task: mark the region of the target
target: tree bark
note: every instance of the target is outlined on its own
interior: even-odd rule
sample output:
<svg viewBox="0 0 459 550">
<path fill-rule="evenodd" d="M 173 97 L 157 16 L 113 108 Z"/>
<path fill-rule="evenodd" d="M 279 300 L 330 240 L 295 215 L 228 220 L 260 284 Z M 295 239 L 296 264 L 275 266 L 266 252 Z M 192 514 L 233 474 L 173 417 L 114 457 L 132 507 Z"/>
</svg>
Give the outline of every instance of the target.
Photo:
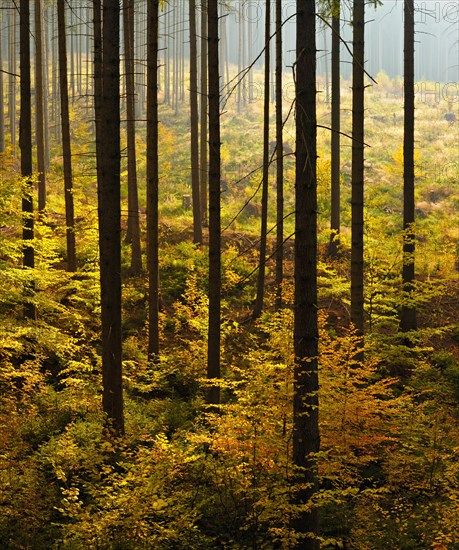
<svg viewBox="0 0 459 550">
<path fill-rule="evenodd" d="M 220 378 L 221 306 L 221 240 L 220 195 L 220 173 L 221 167 L 220 160 L 220 105 L 219 82 L 218 15 L 218 0 L 208 0 L 208 52 L 209 116 L 209 311 L 207 376 L 210 381 Z M 217 405 L 220 403 L 220 387 L 216 385 L 210 385 L 207 394 L 207 404 Z"/>
<path fill-rule="evenodd" d="M 264 299 L 266 262 L 267 236 L 268 198 L 269 160 L 269 117 L 270 95 L 270 23 L 271 11 L 270 6 L 271 0 L 266 0 L 265 7 L 265 60 L 264 83 L 264 110 L 263 133 L 263 164 L 262 187 L 261 214 L 260 249 L 258 270 L 256 299 L 254 308 L 252 318 L 256 319 L 260 316 L 263 308 Z M 244 24 L 241 29 L 245 29 Z"/>
<path fill-rule="evenodd" d="M 318 407 L 318 361 L 317 278 L 317 228 L 316 127 L 316 43 L 315 0 L 297 0 L 296 112 L 296 149 L 295 212 L 295 264 L 294 355 L 293 452 L 293 461 L 296 468 L 295 477 L 298 486 L 294 488 L 294 503 L 299 505 L 311 504 L 311 500 L 318 491 L 317 456 L 319 449 Z M 300 509 L 293 525 L 301 538 L 296 547 L 305 550 L 315 550 L 319 549 L 318 532 L 318 509 L 314 506 L 308 510 Z"/>
<path fill-rule="evenodd" d="M 415 233 L 414 229 L 415 215 L 415 205 L 414 188 L 415 184 L 414 167 L 414 118 L 415 114 L 414 101 L 414 33 L 415 29 L 414 16 L 414 0 L 405 0 L 404 7 L 404 150 L 404 211 L 403 228 L 404 232 L 403 243 L 403 265 L 402 276 L 404 301 L 402 307 L 400 321 L 400 331 L 405 332 L 416 330 L 416 308 L 413 303 L 415 276 Z"/>
<path fill-rule="evenodd" d="M 75 223 L 74 218 L 73 186 L 70 129 L 68 87 L 67 78 L 66 26 L 65 21 L 65 0 L 57 0 L 58 24 L 59 81 L 60 85 L 61 113 L 61 123 L 63 158 L 65 207 L 66 221 L 67 263 L 67 270 L 71 272 L 76 271 Z"/>
<path fill-rule="evenodd" d="M 3 153 L 5 149 L 5 139 L 4 116 L 4 93 L 3 70 L 3 53 L 2 49 L 3 37 L 3 15 L 0 19 L 0 153 Z"/>
<path fill-rule="evenodd" d="M 200 197 L 199 164 L 199 132 L 198 109 L 197 67 L 196 27 L 196 5 L 195 0 L 189 0 L 190 41 L 190 116 L 191 138 L 191 181 L 192 195 L 193 217 L 193 243 L 202 243 L 202 223 Z"/>
<path fill-rule="evenodd" d="M 331 186 L 331 232 L 329 248 L 330 257 L 334 258 L 337 256 L 339 247 L 340 221 L 340 112 L 340 0 L 336 0 L 333 7 L 332 20 L 332 44 L 331 77 L 332 84 L 331 97 Z"/>
<path fill-rule="evenodd" d="M 284 250 L 283 242 L 284 238 L 284 225 L 283 221 L 284 213 L 284 193 L 283 170 L 283 139 L 282 86 L 282 0 L 276 0 L 276 71 L 275 75 L 276 85 L 276 146 L 277 150 L 276 169 L 276 269 L 276 309 L 280 309 L 282 305 L 283 268 Z M 249 62 L 251 62 L 251 56 L 249 56 Z M 251 88 L 249 83 L 249 94 Z M 250 43 L 250 33 L 249 35 L 249 45 Z"/>
<path fill-rule="evenodd" d="M 16 9 L 13 9 L 10 17 L 9 28 L 9 91 L 8 104 L 9 126 L 12 150 L 13 150 L 13 155 L 16 156 L 16 82 L 15 78 L 16 68 Z"/>
<path fill-rule="evenodd" d="M 126 107 L 127 151 L 128 185 L 128 215 L 126 241 L 130 243 L 131 247 L 131 261 L 130 268 L 131 274 L 135 275 L 141 273 L 142 267 L 138 194 L 136 157 L 135 128 L 135 86 L 134 63 L 134 7 L 133 0 L 123 0 L 124 61 L 125 69 L 126 97 Z"/>
<path fill-rule="evenodd" d="M 200 181 L 201 203 L 201 213 L 203 224 L 207 222 L 207 199 L 208 177 L 208 126 L 208 57 L 207 24 L 207 0 L 201 0 L 201 75 L 200 98 L 201 125 L 200 142 Z"/>
<path fill-rule="evenodd" d="M 19 5 L 20 25 L 20 111 L 19 142 L 21 158 L 21 175 L 23 179 L 22 202 L 23 224 L 23 267 L 28 268 L 35 268 L 34 248 L 32 242 L 34 235 L 33 200 L 32 195 L 33 191 L 32 174 L 32 136 L 31 113 L 31 89 L 30 66 L 30 13 L 28 0 L 21 0 Z M 27 300 L 34 292 L 33 281 L 25 285 L 26 300 L 24 313 L 27 318 L 35 318 L 36 312 L 34 304 Z"/>
<path fill-rule="evenodd" d="M 115 434 L 121 436 L 124 432 L 122 377 L 121 287 L 120 166 L 120 95 L 119 52 L 120 30 L 119 26 L 120 8 L 118 0 L 103 0 L 103 24 L 102 39 L 100 44 L 100 0 L 94 0 L 95 22 L 95 69 L 101 70 L 101 75 L 95 74 L 96 93 L 102 94 L 96 101 L 96 125 L 100 126 L 97 132 L 98 162 L 98 202 L 102 330 L 103 410 L 107 417 L 107 428 Z"/>
<path fill-rule="evenodd" d="M 352 89 L 352 181 L 351 200 L 352 204 L 351 211 L 352 218 L 351 237 L 351 320 L 360 336 L 364 336 L 364 202 L 364 60 L 364 32 L 365 0 L 354 0 L 353 17 L 353 66 Z"/>
<path fill-rule="evenodd" d="M 158 28 L 159 0 L 152 0 L 147 3 L 147 42 L 148 46 L 147 53 L 147 242 L 148 294 L 149 317 L 148 352 L 149 361 L 155 363 L 159 362 L 159 279 L 158 226 L 159 222 L 158 213 L 158 184 L 159 178 L 158 155 Z"/>
</svg>

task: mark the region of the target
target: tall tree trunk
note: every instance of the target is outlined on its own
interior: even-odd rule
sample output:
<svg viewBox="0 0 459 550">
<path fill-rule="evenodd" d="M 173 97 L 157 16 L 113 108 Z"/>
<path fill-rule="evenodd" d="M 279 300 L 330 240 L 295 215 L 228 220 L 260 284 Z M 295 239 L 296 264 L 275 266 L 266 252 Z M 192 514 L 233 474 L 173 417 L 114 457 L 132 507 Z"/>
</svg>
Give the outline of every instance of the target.
<svg viewBox="0 0 459 550">
<path fill-rule="evenodd" d="M 136 159 L 135 126 L 135 86 L 134 63 L 134 7 L 133 0 L 123 0 L 124 50 L 126 95 L 127 141 L 128 194 L 128 213 L 126 241 L 131 244 L 131 259 L 130 270 L 132 274 L 139 274 L 142 270 L 139 211 L 137 178 Z"/>
<path fill-rule="evenodd" d="M 64 174 L 64 189 L 66 221 L 67 261 L 67 270 L 71 272 L 76 271 L 75 223 L 74 218 L 73 187 L 70 130 L 69 105 L 68 91 L 67 72 L 66 32 L 65 19 L 65 10 L 66 0 L 57 0 L 58 23 L 59 65 L 59 75 L 61 106 L 61 124 Z"/>
<path fill-rule="evenodd" d="M 352 183 L 351 200 L 352 204 L 351 211 L 352 215 L 351 242 L 351 320 L 359 335 L 363 336 L 364 330 L 364 194 L 364 50 L 365 0 L 354 0 L 353 15 L 353 67 L 352 90 Z"/>
<path fill-rule="evenodd" d="M 192 194 L 193 216 L 193 239 L 194 243 L 202 243 L 202 223 L 200 199 L 199 164 L 199 132 L 198 109 L 197 67 L 196 27 L 196 5 L 195 0 L 189 0 L 190 41 L 190 115 L 191 137 L 191 180 Z"/>
<path fill-rule="evenodd" d="M 37 153 L 38 183 L 38 208 L 39 212 L 43 212 L 46 205 L 46 177 L 45 154 L 44 110 L 43 54 L 42 33 L 42 24 L 41 20 L 42 16 L 41 4 L 41 0 L 35 0 L 35 29 L 36 51 L 35 76 L 36 117 L 36 131 Z"/>
<path fill-rule="evenodd" d="M 220 160 L 220 105 L 219 82 L 218 21 L 218 0 L 208 0 L 208 52 L 209 116 L 209 310 L 207 378 L 211 380 L 220 378 L 221 306 L 221 236 L 220 183 L 221 169 Z M 216 405 L 220 403 L 220 386 L 212 385 L 208 388 L 207 397 L 207 403 Z"/>
<path fill-rule="evenodd" d="M 21 175 L 24 181 L 22 193 L 23 235 L 23 267 L 28 268 L 34 268 L 34 250 L 32 242 L 34 235 L 33 200 L 32 196 L 33 190 L 32 177 L 32 136 L 31 113 L 31 89 L 30 66 L 30 21 L 29 0 L 21 0 L 19 5 L 20 25 L 20 112 L 19 141 L 21 161 Z M 36 313 L 34 304 L 27 301 L 27 297 L 33 294 L 34 289 L 32 282 L 26 286 L 26 301 L 24 313 L 27 318 L 35 318 Z"/>
<path fill-rule="evenodd" d="M 16 79 L 15 75 L 16 71 L 16 9 L 13 9 L 11 13 L 9 31 L 9 88 L 8 109 L 11 144 L 13 151 L 13 155 L 16 156 Z"/>
<path fill-rule="evenodd" d="M 48 106 L 49 98 L 49 23 L 46 23 L 48 20 L 48 8 L 44 6 L 44 16 L 41 21 L 46 21 L 43 30 L 44 52 L 43 61 L 43 107 L 44 143 L 45 171 L 48 172 L 50 167 L 50 140 L 49 117 L 49 104 Z"/>
<path fill-rule="evenodd" d="M 102 63 L 95 59 L 95 67 L 102 70 L 101 77 L 96 75 L 97 90 L 102 95 L 97 101 L 96 123 L 99 127 L 97 138 L 98 156 L 98 200 L 101 300 L 102 334 L 103 410 L 107 417 L 109 429 L 119 436 L 124 433 L 123 395 L 122 388 L 121 277 L 120 178 L 120 113 L 119 34 L 120 7 L 118 0 L 103 0 Z M 96 55 L 100 56 L 100 16 L 95 12 L 100 11 L 100 1 L 94 0 L 95 16 L 95 33 L 94 40 Z"/>
<path fill-rule="evenodd" d="M 207 0 L 201 0 L 201 75 L 200 98 L 201 125 L 200 142 L 200 181 L 201 203 L 201 213 L 203 224 L 207 222 L 207 199 L 208 177 L 208 142 L 207 144 L 208 135 L 208 48 Z"/>
<path fill-rule="evenodd" d="M 147 3 L 147 138 L 147 251 L 149 324 L 148 347 L 148 360 L 155 363 L 159 362 L 159 280 L 158 227 L 159 222 L 158 213 L 158 184 L 159 178 L 158 155 L 158 33 L 159 0 L 152 0 Z"/>
<path fill-rule="evenodd" d="M 414 16 L 414 0 L 405 0 L 404 7 L 404 150 L 404 211 L 403 228 L 404 232 L 403 245 L 403 269 L 402 274 L 404 301 L 402 307 L 400 321 L 400 328 L 402 332 L 416 330 L 416 310 L 413 300 L 415 276 L 415 234 L 414 230 L 415 214 L 414 181 L 414 117 L 415 113 L 414 102 L 414 33 L 415 29 Z"/>
<path fill-rule="evenodd" d="M 275 270 L 276 288 L 276 309 L 280 309 L 282 305 L 283 263 L 284 251 L 283 243 L 284 237 L 284 226 L 283 222 L 284 212 L 284 206 L 283 157 L 283 134 L 282 93 L 282 0 L 276 0 L 276 71 L 275 75 L 276 87 L 276 145 L 277 149 L 276 172 L 276 220 L 277 224 L 276 231 L 276 266 Z M 251 62 L 251 56 L 248 61 Z"/>
<path fill-rule="evenodd" d="M 4 18 L 3 15 L 0 19 L 0 153 L 3 153 L 5 149 L 5 144 L 4 111 L 4 94 L 3 71 L 3 53 L 2 49 L 3 35 L 3 22 Z"/>
<path fill-rule="evenodd" d="M 269 163 L 269 117 L 270 95 L 270 24 L 271 10 L 270 8 L 271 0 L 266 0 L 265 6 L 265 50 L 264 93 L 264 110 L 263 133 L 263 164 L 262 187 L 261 216 L 260 249 L 256 299 L 252 317 L 255 319 L 260 316 L 263 308 L 265 283 L 265 271 L 267 240 L 268 195 Z"/>
<path fill-rule="evenodd" d="M 331 257 L 336 257 L 338 252 L 339 245 L 340 223 L 340 114 L 340 0 L 336 0 L 332 8 L 332 49 L 331 72 L 332 85 L 331 96 L 331 163 L 331 232 L 329 250 Z"/>
<path fill-rule="evenodd" d="M 293 459 L 296 470 L 296 480 L 300 487 L 294 488 L 295 503 L 301 506 L 307 505 L 318 491 L 317 454 L 319 450 L 318 404 L 318 366 L 317 239 L 316 118 L 316 43 L 315 0 L 297 0 L 296 134 L 296 172 L 295 189 L 296 193 L 295 244 L 295 265 L 294 356 Z M 318 514 L 316 506 L 306 509 L 301 509 L 293 524 L 301 538 L 296 547 L 305 550 L 315 550 L 319 549 L 318 532 Z"/>
</svg>

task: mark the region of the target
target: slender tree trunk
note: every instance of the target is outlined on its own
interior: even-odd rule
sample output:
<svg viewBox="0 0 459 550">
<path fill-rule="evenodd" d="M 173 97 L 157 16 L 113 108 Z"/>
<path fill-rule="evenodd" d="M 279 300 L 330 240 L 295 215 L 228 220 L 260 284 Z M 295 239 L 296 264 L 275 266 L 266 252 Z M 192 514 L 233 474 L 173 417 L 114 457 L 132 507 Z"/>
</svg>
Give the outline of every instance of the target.
<svg viewBox="0 0 459 550">
<path fill-rule="evenodd" d="M 339 245 L 340 223 L 340 0 L 337 0 L 333 7 L 332 22 L 332 50 L 331 73 L 332 84 L 331 113 L 331 124 L 332 128 L 331 137 L 331 233 L 329 251 L 331 257 L 336 257 L 338 252 Z"/>
<path fill-rule="evenodd" d="M 365 0 L 354 0 L 353 17 L 353 58 L 352 97 L 352 184 L 351 199 L 352 205 L 351 210 L 352 216 L 351 269 L 351 320 L 359 335 L 363 336 L 364 332 L 364 198 L 364 54 L 364 32 Z"/>
<path fill-rule="evenodd" d="M 317 238 L 316 117 L 316 43 L 315 0 L 297 1 L 296 116 L 296 174 L 295 189 L 296 193 L 295 244 L 295 265 L 294 356 L 293 459 L 296 469 L 296 481 L 301 486 L 294 488 L 295 504 L 301 505 L 311 504 L 311 500 L 318 491 L 317 454 L 319 449 L 318 406 L 318 365 Z M 318 532 L 318 514 L 316 506 L 306 510 L 301 509 L 293 524 L 301 538 L 296 547 L 303 550 L 315 550 L 319 549 Z"/>
<path fill-rule="evenodd" d="M 4 112 L 4 99 L 3 66 L 3 53 L 2 49 L 3 35 L 3 15 L 0 19 L 0 153 L 3 153 L 5 149 L 5 143 Z"/>
<path fill-rule="evenodd" d="M 44 7 L 44 18 L 45 24 L 43 28 L 44 53 L 43 60 L 44 67 L 43 68 L 43 114 L 44 136 L 44 146 L 45 170 L 48 173 L 50 165 L 50 140 L 49 117 L 49 104 L 48 106 L 49 99 L 49 24 L 46 24 L 48 7 Z"/>
<path fill-rule="evenodd" d="M 415 275 L 415 234 L 414 230 L 415 214 L 414 181 L 414 118 L 415 114 L 414 101 L 414 33 L 415 29 L 414 16 L 414 0 L 405 0 L 404 7 L 404 211 L 403 228 L 404 232 L 403 249 L 403 269 L 402 273 L 404 300 L 402 307 L 400 321 L 400 331 L 405 332 L 416 330 L 416 309 L 413 302 Z"/>
<path fill-rule="evenodd" d="M 276 288 L 276 309 L 280 309 L 282 305 L 283 263 L 284 249 L 283 245 L 284 235 L 284 226 L 283 222 L 284 212 L 284 206 L 283 159 L 283 129 L 282 96 L 282 0 L 276 0 L 276 71 L 275 75 L 276 85 L 276 145 L 277 149 L 276 172 L 276 220 L 277 224 L 276 231 L 276 266 L 275 270 Z M 248 61 L 251 62 L 251 56 Z"/>
<path fill-rule="evenodd" d="M 41 16 L 42 18 L 41 0 L 35 0 L 35 29 L 36 51 L 35 76 L 36 117 L 36 131 L 37 153 L 38 183 L 38 208 L 39 212 L 43 212 L 46 206 L 46 177 L 45 154 L 44 112 L 44 93 L 43 70 L 43 56 L 42 29 Z"/>
<path fill-rule="evenodd" d="M 207 29 L 208 27 L 207 16 L 207 0 L 201 0 L 201 77 L 200 102 L 201 122 L 200 145 L 200 182 L 201 204 L 201 213 L 203 224 L 207 222 L 207 199 L 208 177 L 208 145 L 207 141 L 208 137 L 208 53 Z"/>
<path fill-rule="evenodd" d="M 32 242 L 34 235 L 33 200 L 32 196 L 33 190 L 32 177 L 32 136 L 31 113 L 31 89 L 30 66 L 30 13 L 28 0 L 21 0 L 19 5 L 20 25 L 20 122 L 19 142 L 21 161 L 21 175 L 24 181 L 22 193 L 23 235 L 23 267 L 28 268 L 34 268 L 34 250 Z M 27 318 L 35 318 L 36 313 L 34 304 L 27 301 L 34 291 L 32 282 L 26 285 L 26 300 L 24 313 Z"/>
<path fill-rule="evenodd" d="M 148 352 L 149 362 L 159 363 L 159 281 L 158 226 L 159 222 L 158 213 L 158 184 L 159 178 L 158 155 L 158 31 L 159 0 L 152 0 L 147 3 L 147 138 L 147 242 L 148 292 L 149 319 Z"/>
<path fill-rule="evenodd" d="M 9 95 L 8 108 L 11 144 L 13 151 L 13 155 L 16 156 L 16 83 L 15 79 L 16 67 L 16 9 L 13 9 L 11 13 L 9 33 Z"/>
<path fill-rule="evenodd" d="M 190 115 L 191 137 L 191 180 L 192 194 L 193 216 L 193 243 L 202 243 L 202 223 L 200 199 L 199 160 L 199 131 L 198 108 L 197 69 L 196 25 L 196 5 L 195 0 L 189 0 L 190 41 Z"/>
<path fill-rule="evenodd" d="M 220 378 L 221 306 L 221 229 L 220 206 L 220 173 L 221 167 L 220 160 L 220 112 L 218 30 L 218 0 L 208 0 L 208 58 L 209 62 L 208 71 L 209 95 L 209 311 L 207 376 L 209 380 Z M 208 388 L 207 403 L 216 405 L 220 404 L 220 389 L 218 385 L 212 385 Z"/>
<path fill-rule="evenodd" d="M 59 65 L 60 99 L 61 97 L 61 124 L 63 155 L 65 204 L 66 220 L 67 262 L 67 270 L 71 272 L 76 271 L 75 223 L 74 218 L 73 187 L 70 130 L 69 105 L 67 75 L 66 29 L 65 22 L 65 0 L 57 0 L 58 20 Z"/>
<path fill-rule="evenodd" d="M 261 215 L 260 250 L 257 283 L 257 291 L 254 309 L 252 316 L 255 319 L 259 317 L 263 309 L 265 282 L 265 271 L 267 240 L 268 195 L 269 163 L 269 117 L 270 95 L 270 22 L 271 12 L 270 8 L 271 0 L 266 0 L 265 7 L 265 59 L 264 104 L 263 141 L 263 163 Z"/>
<path fill-rule="evenodd" d="M 128 195 L 128 213 L 126 241 L 131 244 L 131 261 L 130 270 L 132 274 L 139 274 L 142 270 L 139 211 L 137 177 L 135 131 L 135 86 L 134 63 L 134 7 L 133 0 L 123 0 L 124 49 L 126 96 L 127 140 Z"/>
<path fill-rule="evenodd" d="M 94 0 L 95 24 L 94 31 L 96 94 L 102 93 L 96 101 L 96 123 L 99 127 L 96 136 L 98 150 L 98 201 L 102 332 L 103 410 L 107 417 L 109 429 L 118 435 L 124 434 L 123 394 L 122 387 L 121 276 L 120 179 L 120 85 L 119 62 L 120 31 L 119 27 L 120 9 L 118 0 L 103 0 L 103 24 L 102 41 L 100 31 L 100 0 Z M 96 73 L 101 70 L 101 75 Z"/>
</svg>

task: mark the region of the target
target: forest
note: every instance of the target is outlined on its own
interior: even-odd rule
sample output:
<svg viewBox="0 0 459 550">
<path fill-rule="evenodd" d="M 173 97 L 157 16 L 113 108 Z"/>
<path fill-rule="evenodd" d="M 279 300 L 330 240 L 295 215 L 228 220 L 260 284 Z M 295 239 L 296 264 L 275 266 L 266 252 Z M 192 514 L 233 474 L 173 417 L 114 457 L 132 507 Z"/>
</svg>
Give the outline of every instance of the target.
<svg viewBox="0 0 459 550">
<path fill-rule="evenodd" d="M 459 7 L 456 1 L 367 0 L 0 0 L 0 548 L 7 550 L 91 549 L 106 550 L 155 549 L 450 550 L 459 549 Z"/>
</svg>

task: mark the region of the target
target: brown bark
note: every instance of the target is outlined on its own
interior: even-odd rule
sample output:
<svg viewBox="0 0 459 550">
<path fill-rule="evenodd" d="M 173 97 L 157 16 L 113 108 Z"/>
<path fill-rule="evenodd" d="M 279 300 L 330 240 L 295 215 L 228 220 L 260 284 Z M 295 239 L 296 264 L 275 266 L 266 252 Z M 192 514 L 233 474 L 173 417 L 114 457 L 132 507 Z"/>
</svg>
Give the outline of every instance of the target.
<svg viewBox="0 0 459 550">
<path fill-rule="evenodd" d="M 147 16 L 147 42 L 148 46 L 147 53 L 147 255 L 148 281 L 148 304 L 149 312 L 148 355 L 149 361 L 157 363 L 159 358 L 159 279 L 158 226 L 159 222 L 158 213 L 158 182 L 159 178 L 158 155 L 158 27 L 159 0 L 148 1 Z"/>
<path fill-rule="evenodd" d="M 196 27 L 196 5 L 195 0 L 189 0 L 190 41 L 190 108 L 191 150 L 191 181 L 192 195 L 193 217 L 193 243 L 202 243 L 202 223 L 200 197 L 199 164 L 199 132 L 198 109 L 197 67 Z"/>
<path fill-rule="evenodd" d="M 209 380 L 220 379 L 221 305 L 221 233 L 220 200 L 220 172 L 221 168 L 220 147 L 220 111 L 219 78 L 218 20 L 218 0 L 208 0 L 208 48 L 209 124 L 209 309 L 207 376 Z M 207 394 L 207 404 L 217 405 L 220 403 L 220 389 L 218 385 L 210 385 Z"/>
<path fill-rule="evenodd" d="M 351 320 L 359 335 L 363 336 L 364 332 L 364 203 L 364 60 L 364 32 L 365 0 L 354 0 L 353 19 L 353 66 L 352 89 L 352 170 L 351 212 L 352 216 L 351 239 Z"/>
<path fill-rule="evenodd" d="M 416 308 L 413 302 L 415 275 L 415 234 L 414 230 L 415 214 L 415 204 L 414 189 L 415 185 L 414 168 L 414 117 L 415 113 L 414 102 L 414 33 L 415 29 L 414 16 L 414 0 L 405 0 L 404 7 L 404 144 L 403 148 L 404 154 L 404 193 L 403 228 L 404 232 L 403 243 L 403 267 L 402 274 L 404 301 L 401 312 L 400 323 L 400 331 L 405 332 L 416 330 Z"/>
<path fill-rule="evenodd" d="M 102 400 L 103 410 L 107 417 L 107 428 L 115 434 L 120 435 L 124 433 L 123 395 L 122 386 L 121 280 L 120 173 L 120 119 L 119 28 L 120 8 L 118 0 L 103 0 L 103 25 L 102 40 L 100 45 L 100 1 L 94 0 L 95 22 L 95 58 L 95 69 L 101 70 L 101 75 L 96 74 L 96 91 L 101 94 L 96 103 L 96 123 L 99 127 L 96 138 L 98 150 L 98 201 L 102 332 L 102 357 L 103 391 Z M 100 50 L 102 54 L 102 63 L 100 63 Z"/>
<path fill-rule="evenodd" d="M 276 170 L 276 253 L 275 257 L 276 261 L 275 275 L 276 285 L 276 309 L 280 309 L 282 305 L 283 265 L 284 249 L 283 245 L 284 235 L 284 226 L 283 222 L 284 212 L 284 201 L 283 162 L 283 126 L 282 103 L 282 4 L 281 0 L 276 0 L 276 67 L 275 71 L 276 99 L 276 150 L 277 148 Z"/>
<path fill-rule="evenodd" d="M 207 0 L 201 0 L 201 69 L 200 104 L 201 122 L 200 145 L 200 181 L 201 203 L 201 213 L 203 224 L 207 222 L 207 200 L 208 178 L 208 145 L 207 141 L 208 137 L 208 51 L 207 33 L 208 24 L 207 17 Z"/>
<path fill-rule="evenodd" d="M 332 87 L 331 94 L 331 192 L 331 233 L 329 251 L 331 257 L 336 257 L 338 252 L 339 245 L 340 223 L 340 9 L 339 0 L 337 0 L 332 16 L 332 49 L 331 72 Z"/>
<path fill-rule="evenodd" d="M 261 214 L 260 248 L 257 284 L 257 290 L 255 304 L 252 316 L 255 319 L 261 315 L 263 308 L 264 298 L 266 262 L 267 236 L 268 198 L 269 160 L 269 117 L 270 95 L 270 23 L 271 11 L 270 6 L 271 0 L 266 0 L 265 9 L 265 60 L 264 83 L 264 104 L 263 137 L 263 164 L 262 187 Z"/>
<path fill-rule="evenodd" d="M 67 263 L 67 270 L 71 272 L 76 271 L 75 223 L 74 218 L 73 187 L 72 164 L 70 131 L 69 104 L 67 74 L 66 30 L 65 21 L 65 0 L 57 0 L 58 22 L 59 66 L 60 100 L 61 98 L 61 123 L 63 158 L 65 207 L 66 221 Z"/>
<path fill-rule="evenodd" d="M 317 283 L 317 228 L 316 127 L 316 75 L 315 0 L 297 1 L 296 117 L 295 244 L 294 250 L 295 260 L 294 275 L 295 285 L 294 334 L 294 351 L 295 357 L 294 372 L 293 435 L 293 461 L 296 468 L 294 479 L 297 485 L 293 487 L 294 503 L 300 506 L 309 504 L 318 490 L 317 455 L 319 448 L 318 407 L 318 356 Z M 293 524 L 300 539 L 296 547 L 305 550 L 315 550 L 319 549 L 318 532 L 318 509 L 314 506 L 306 510 L 300 508 Z"/>
<path fill-rule="evenodd" d="M 28 268 L 34 268 L 34 248 L 31 242 L 34 237 L 33 198 L 32 197 L 33 190 L 32 177 L 32 136 L 31 113 L 31 89 L 30 66 L 30 13 L 28 0 L 21 0 L 19 5 L 20 27 L 20 109 L 19 141 L 21 160 L 21 175 L 23 179 L 22 200 L 23 226 L 23 267 Z M 33 282 L 29 282 L 25 287 L 26 300 L 24 313 L 27 318 L 35 318 L 36 313 L 34 304 L 26 299 L 34 293 Z"/>
<path fill-rule="evenodd" d="M 131 259 L 130 270 L 132 274 L 139 274 L 142 270 L 142 266 L 139 211 L 137 177 L 135 131 L 135 91 L 134 58 L 134 7 L 133 0 L 123 0 L 124 61 L 125 69 L 126 99 L 126 110 L 127 154 L 128 188 L 128 213 L 126 241 L 130 243 L 131 247 Z"/>
</svg>

